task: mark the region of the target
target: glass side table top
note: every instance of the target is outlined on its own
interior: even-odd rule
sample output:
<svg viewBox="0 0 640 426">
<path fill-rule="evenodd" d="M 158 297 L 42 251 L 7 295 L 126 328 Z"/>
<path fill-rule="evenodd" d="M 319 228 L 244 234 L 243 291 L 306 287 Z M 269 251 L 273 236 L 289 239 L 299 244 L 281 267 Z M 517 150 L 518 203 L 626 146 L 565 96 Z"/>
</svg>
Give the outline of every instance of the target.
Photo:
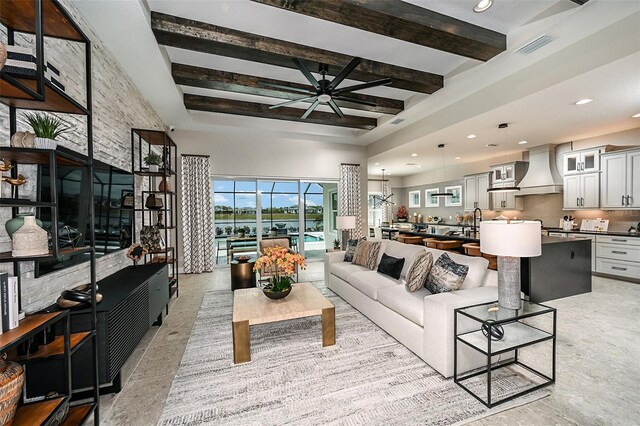
<svg viewBox="0 0 640 426">
<path fill-rule="evenodd" d="M 501 307 L 497 301 L 458 309 L 456 311 L 478 321 L 483 322 L 488 319 L 495 321 L 495 323 L 510 322 L 522 318 L 553 312 L 556 309 L 547 306 L 522 300 L 520 309 L 509 309 Z"/>
</svg>

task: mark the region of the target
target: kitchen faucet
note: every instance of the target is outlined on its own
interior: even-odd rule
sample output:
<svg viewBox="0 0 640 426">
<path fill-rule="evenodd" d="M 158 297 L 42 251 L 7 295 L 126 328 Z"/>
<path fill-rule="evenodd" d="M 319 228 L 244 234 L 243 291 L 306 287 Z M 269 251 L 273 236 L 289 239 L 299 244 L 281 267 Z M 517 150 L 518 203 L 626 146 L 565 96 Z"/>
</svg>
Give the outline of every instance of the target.
<svg viewBox="0 0 640 426">
<path fill-rule="evenodd" d="M 473 212 L 473 223 L 474 239 L 476 236 L 478 231 L 477 230 L 477 225 L 476 221 L 477 217 L 476 213 L 479 212 L 479 221 L 482 222 L 482 210 L 479 208 L 475 208 Z"/>
</svg>

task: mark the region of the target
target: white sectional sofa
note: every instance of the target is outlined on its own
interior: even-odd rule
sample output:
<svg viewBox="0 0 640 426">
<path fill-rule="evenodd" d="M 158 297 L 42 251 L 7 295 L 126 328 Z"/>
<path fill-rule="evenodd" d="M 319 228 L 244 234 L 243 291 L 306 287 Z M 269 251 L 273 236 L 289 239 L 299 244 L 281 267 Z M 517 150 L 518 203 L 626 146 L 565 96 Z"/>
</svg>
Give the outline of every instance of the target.
<svg viewBox="0 0 640 426">
<path fill-rule="evenodd" d="M 405 263 L 399 280 L 376 272 L 377 267 L 373 270 L 344 261 L 344 251 L 325 253 L 325 281 L 329 288 L 400 342 L 445 377 L 451 377 L 454 372 L 454 309 L 497 300 L 497 272 L 487 269 L 488 261 L 481 257 L 473 257 L 447 252 L 453 261 L 470 267 L 461 289 L 453 292 L 434 294 L 423 288 L 413 293 L 408 291 L 405 285 L 405 277 L 417 253 L 422 250 L 431 251 L 435 262 L 444 251 L 382 239 L 382 244 L 378 258 L 379 263 L 383 253 L 398 258 L 405 258 Z M 459 345 L 458 368 L 460 372 L 486 365 L 486 358 L 464 345 Z M 473 325 L 477 330 L 478 323 L 466 318 L 458 321 L 459 332 L 470 331 Z"/>
</svg>

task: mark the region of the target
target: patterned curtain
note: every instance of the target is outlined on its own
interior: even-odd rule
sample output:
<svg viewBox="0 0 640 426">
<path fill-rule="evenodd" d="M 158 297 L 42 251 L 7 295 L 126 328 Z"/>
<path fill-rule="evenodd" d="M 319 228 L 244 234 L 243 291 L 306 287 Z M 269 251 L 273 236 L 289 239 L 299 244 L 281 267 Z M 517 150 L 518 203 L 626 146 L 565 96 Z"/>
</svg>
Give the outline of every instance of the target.
<svg viewBox="0 0 640 426">
<path fill-rule="evenodd" d="M 214 263 L 214 240 L 211 192 L 210 160 L 208 156 L 200 156 L 182 155 L 181 160 L 181 196 L 182 218 L 183 268 L 185 273 L 199 273 L 213 271 Z"/>
<path fill-rule="evenodd" d="M 339 215 L 344 216 L 356 216 L 356 228 L 349 231 L 349 239 L 357 239 L 362 237 L 362 205 L 360 175 L 360 165 L 348 164 L 340 164 L 339 207 Z"/>
<path fill-rule="evenodd" d="M 389 202 L 391 201 L 390 198 L 387 202 L 383 202 L 382 206 L 382 222 L 387 222 L 392 223 L 392 206 Z M 382 199 L 386 199 L 391 193 L 390 186 L 390 182 L 387 180 L 383 180 L 381 183 L 382 195 Z"/>
</svg>

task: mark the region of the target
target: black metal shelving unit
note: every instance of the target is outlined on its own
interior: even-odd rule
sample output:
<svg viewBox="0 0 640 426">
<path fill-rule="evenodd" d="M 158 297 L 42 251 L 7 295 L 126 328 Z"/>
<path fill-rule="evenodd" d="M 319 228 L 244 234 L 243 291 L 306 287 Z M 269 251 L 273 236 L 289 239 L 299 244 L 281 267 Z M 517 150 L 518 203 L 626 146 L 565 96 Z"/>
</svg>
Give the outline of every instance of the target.
<svg viewBox="0 0 640 426">
<path fill-rule="evenodd" d="M 141 220 L 142 226 L 156 225 L 158 212 L 163 214 L 164 226 L 158 228 L 164 238 L 165 248 L 149 252 L 145 257 L 144 263 L 152 262 L 155 256 L 164 255 L 169 268 L 169 298 L 175 294 L 179 298 L 178 256 L 177 237 L 178 228 L 177 221 L 177 145 L 165 131 L 138 129 L 131 129 L 131 161 L 133 174 L 147 179 L 147 189 L 143 189 L 138 183 L 138 179 L 134 179 L 134 192 L 135 200 L 132 224 L 132 235 L 134 242 L 138 240 L 136 229 L 138 216 Z M 143 157 L 153 151 L 159 151 L 163 159 L 163 166 L 156 173 L 143 166 Z M 162 208 L 150 209 L 145 206 L 145 201 L 149 195 L 160 196 L 163 202 Z M 170 184 L 171 190 L 165 186 L 163 191 L 159 190 L 159 184 L 163 179 Z M 168 314 L 168 304 L 165 312 Z"/>
<path fill-rule="evenodd" d="M 91 328 L 88 332 L 70 334 L 69 310 L 58 313 L 29 315 L 21 321 L 19 327 L 0 336 L 0 352 L 8 351 L 21 342 L 28 341 L 48 326 L 64 320 L 63 334 L 37 352 L 26 357 L 16 356 L 15 360 L 26 364 L 56 356 L 64 356 L 66 394 L 47 398 L 35 404 L 21 404 L 18 415 L 25 424 L 45 424 L 69 401 L 70 407 L 64 425 L 84 424 L 93 413 L 94 424 L 99 424 L 99 402 L 97 348 L 97 315 L 95 299 L 96 288 L 95 225 L 94 203 L 89 203 L 89 245 L 75 249 L 61 250 L 58 239 L 58 203 L 55 183 L 57 178 L 55 169 L 59 165 L 75 165 L 86 168 L 89 181 L 89 198 L 93 201 L 93 147 L 91 65 L 91 42 L 57 0 L 1 0 L 0 5 L 0 22 L 6 29 L 8 45 L 14 44 L 16 35 L 21 33 L 33 36 L 35 47 L 36 71 L 34 75 L 21 75 L 0 71 L 0 102 L 9 106 L 9 134 L 13 135 L 17 130 L 17 110 L 32 110 L 81 115 L 87 118 L 87 157 L 83 159 L 59 150 L 51 150 L 2 147 L 0 156 L 16 165 L 11 171 L 13 177 L 17 177 L 20 166 L 26 164 L 43 166 L 48 165 L 51 184 L 51 202 L 19 200 L 19 190 L 14 191 L 13 198 L 0 198 L 0 208 L 12 208 L 12 217 L 16 216 L 21 208 L 34 208 L 37 216 L 42 209 L 51 209 L 51 230 L 53 246 L 49 254 L 44 256 L 14 257 L 10 252 L 0 253 L 0 262 L 11 262 L 20 287 L 21 283 L 20 262 L 41 260 L 88 253 L 90 259 L 90 275 L 92 293 L 91 314 Z M 86 105 L 80 103 L 46 79 L 44 75 L 45 37 L 62 39 L 84 45 L 85 59 Z M 71 354 L 87 342 L 92 343 L 92 397 L 78 402 L 73 399 L 71 379 Z M 46 417 L 36 417 L 36 413 L 48 412 Z M 47 355 L 42 357 L 36 356 L 39 352 Z"/>
</svg>

